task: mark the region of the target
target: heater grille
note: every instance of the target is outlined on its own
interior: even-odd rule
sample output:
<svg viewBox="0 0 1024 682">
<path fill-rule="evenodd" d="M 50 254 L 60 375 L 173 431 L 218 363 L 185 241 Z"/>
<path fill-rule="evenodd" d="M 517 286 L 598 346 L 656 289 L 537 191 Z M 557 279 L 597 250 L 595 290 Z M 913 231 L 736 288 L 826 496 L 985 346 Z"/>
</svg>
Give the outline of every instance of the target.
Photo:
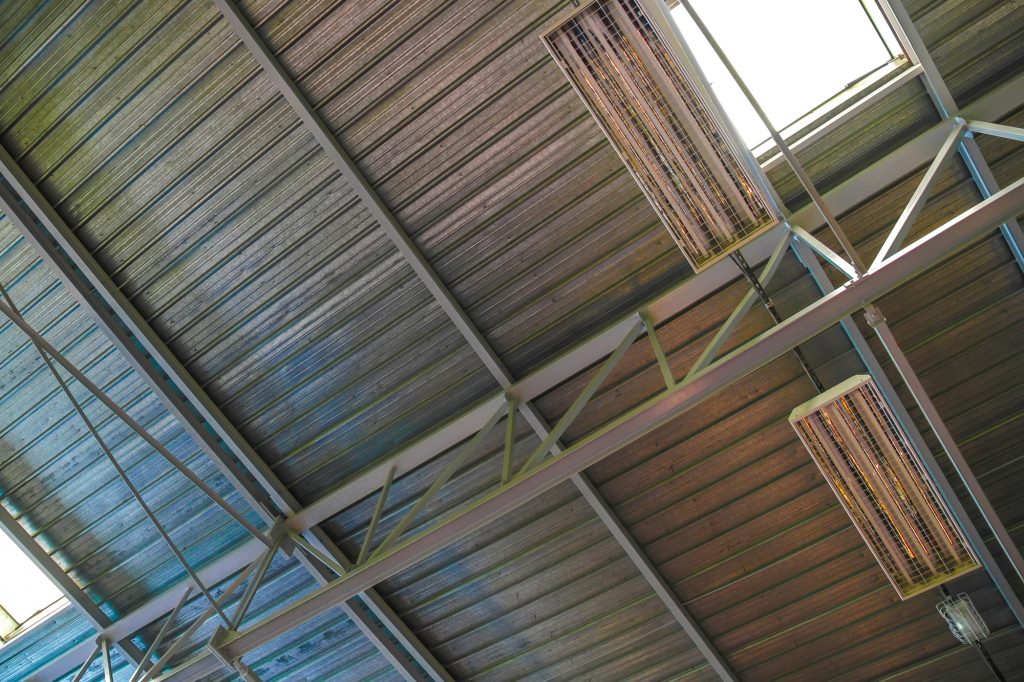
<svg viewBox="0 0 1024 682">
<path fill-rule="evenodd" d="M 904 599 L 978 567 L 978 562 L 924 470 L 908 439 L 869 376 L 854 377 L 794 411 L 789 420 L 896 589 Z"/>
<path fill-rule="evenodd" d="M 739 151 L 700 89 L 682 67 L 637 0 L 599 0 L 587 5 L 544 37 L 549 50 L 601 126 L 603 130 L 695 270 L 706 266 L 772 222 L 765 200 L 739 159 Z"/>
</svg>

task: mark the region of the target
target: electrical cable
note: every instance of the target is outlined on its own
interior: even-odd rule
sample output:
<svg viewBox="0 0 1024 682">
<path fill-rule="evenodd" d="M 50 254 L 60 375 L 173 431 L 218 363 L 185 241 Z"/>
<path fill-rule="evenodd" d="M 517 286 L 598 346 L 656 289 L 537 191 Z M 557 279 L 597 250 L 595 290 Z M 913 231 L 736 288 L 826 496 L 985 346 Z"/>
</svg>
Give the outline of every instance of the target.
<svg viewBox="0 0 1024 682">
<path fill-rule="evenodd" d="M 783 320 L 775 305 L 741 252 L 737 250 L 730 254 L 730 257 L 750 284 L 755 293 L 776 324 L 781 323 Z M 808 376 L 819 393 L 825 392 L 824 386 L 815 372 L 799 346 L 795 346 L 792 351 L 798 360 L 803 370 Z"/>
</svg>

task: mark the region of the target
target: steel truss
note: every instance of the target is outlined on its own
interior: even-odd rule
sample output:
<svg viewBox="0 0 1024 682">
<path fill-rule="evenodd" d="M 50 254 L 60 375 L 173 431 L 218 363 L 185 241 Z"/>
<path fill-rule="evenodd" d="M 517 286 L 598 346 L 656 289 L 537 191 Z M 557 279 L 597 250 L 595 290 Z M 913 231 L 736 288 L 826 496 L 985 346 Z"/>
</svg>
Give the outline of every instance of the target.
<svg viewBox="0 0 1024 682">
<path fill-rule="evenodd" d="M 361 171 L 302 93 L 276 57 L 252 27 L 233 0 L 212 0 L 263 70 L 344 178 L 410 267 L 492 376 L 507 393 L 504 410 L 507 414 L 506 447 L 502 468 L 504 482 L 511 476 L 512 429 L 516 413 L 520 413 L 541 442 L 524 466 L 529 467 L 550 453 L 558 453 L 563 449 L 559 439 L 574 417 L 573 410 L 551 428 L 528 399 L 517 396 L 511 388 L 515 382 L 513 376 L 372 186 Z M 734 680 L 735 676 L 727 664 L 672 592 L 597 490 L 582 472 L 572 476 L 572 482 L 666 608 L 677 621 L 711 667 L 724 680 Z M 384 551 L 412 521 L 416 514 L 425 507 L 447 479 L 439 479 L 414 508 L 384 540 L 377 553 Z M 379 510 L 371 519 L 371 531 L 375 530 L 386 496 L 386 489 L 380 497 Z M 365 558 L 372 535 L 370 531 L 359 556 Z M 454 474 L 459 464 L 446 468 L 449 477 Z M 599 381 L 590 387 L 591 395 L 601 385 Z M 500 409 L 489 423 L 501 416 Z M 589 395 L 578 404 L 580 410 Z"/>
<path fill-rule="evenodd" d="M 796 223 L 805 211 L 789 217 L 778 201 L 779 218 L 785 226 L 759 280 L 766 286 L 787 248 L 793 248 L 822 289 L 823 298 L 717 361 L 714 356 L 755 299 L 752 291 L 743 299 L 681 382 L 675 379 L 657 335 L 657 302 L 605 331 L 596 353 L 610 352 L 576 400 L 552 428 L 547 425 L 528 401 L 540 393 L 540 373 L 516 383 L 452 297 L 408 240 L 406 258 L 421 265 L 418 273 L 505 391 L 380 466 L 304 510 L 292 501 L 282 505 L 289 514 L 265 534 L 220 499 L 213 500 L 253 533 L 256 539 L 199 572 L 185 563 L 190 583 L 165 593 L 148 607 L 117 622 L 94 622 L 102 634 L 91 654 L 82 645 L 73 652 L 83 672 L 98 653 L 109 670 L 108 642 L 118 642 L 153 620 L 149 613 L 171 613 L 141 661 L 136 652 L 133 680 L 192 678 L 226 665 L 248 680 L 257 679 L 240 657 L 279 634 L 367 590 L 380 581 L 567 479 L 571 479 L 722 679 L 732 679 L 732 673 L 583 474 L 583 469 L 839 321 L 871 373 L 882 375 L 882 386 L 925 458 L 957 516 L 1019 621 L 1024 611 L 916 430 L 849 315 L 863 308 L 978 505 L 1020 577 L 1023 562 L 884 323 L 869 302 L 999 222 L 1013 249 L 1014 216 L 1024 205 L 1024 179 L 997 193 L 986 166 L 965 147 L 973 134 L 992 134 L 1015 140 L 1024 139 L 1021 129 L 958 118 L 878 257 L 869 267 L 862 265 L 833 214 L 808 177 L 802 177 L 818 211 L 847 252 L 843 258 Z M 558 441 L 641 333 L 646 335 L 666 385 L 665 391 L 566 449 Z M 409 535 L 407 530 L 483 439 L 504 418 L 507 436 L 496 488 L 441 522 Z M 956 149 L 967 161 L 987 200 L 905 249 L 898 251 L 942 165 Z M 248 628 L 238 630 L 276 552 L 298 555 L 323 580 L 327 574 L 335 578 L 317 592 Z M 373 546 L 392 480 L 469 436 L 473 436 L 387 536 Z M 302 537 L 320 522 L 369 494 L 378 495 L 365 540 L 354 565 L 349 563 L 323 536 Z M 0 310 L 28 335 L 77 411 L 81 412 L 51 358 L 102 400 L 99 391 L 23 321 L 6 293 Z M 195 586 L 211 604 L 152 666 L 148 664 Z M 224 621 L 202 655 L 165 675 L 160 670 L 202 624 L 215 615 Z M 511 438 L 516 414 L 521 412 L 542 441 L 518 471 L 513 471 Z M 841 289 L 833 290 L 816 257 L 836 268 L 848 281 Z M 586 367 L 586 352 L 554 363 L 563 372 Z M 147 507 L 100 438 L 98 443 L 145 511 Z M 451 679 L 432 661 L 417 657 L 434 679 Z M 206 587 L 235 576 L 220 597 L 214 600 Z M 915 61 L 912 73 L 927 79 L 934 66 Z M 239 457 L 260 482 L 266 479 L 264 468 Z M 779 136 L 779 149 L 800 175 L 799 164 Z M 373 207 L 387 211 L 365 181 L 360 181 Z M 279 482 L 263 486 L 276 502 L 282 501 Z M 226 14 L 234 7 L 225 0 L 214 0 Z M 146 513 L 168 542 L 168 538 L 154 515 Z M 764 246 L 751 245 L 750 251 L 761 256 Z M 398 666 L 408 679 L 416 674 Z"/>
<path fill-rule="evenodd" d="M 849 321 L 850 316 L 913 276 L 943 260 L 1024 209 L 1024 177 L 906 247 L 869 266 L 867 270 L 730 353 L 713 360 L 626 413 L 545 460 L 537 454 L 545 444 L 538 447 L 523 466 L 502 482 L 503 464 L 495 463 L 495 487 L 446 516 L 417 531 L 403 533 L 487 434 L 509 412 L 504 399 L 489 403 L 484 423 L 401 520 L 395 530 L 366 554 L 361 562 L 320 589 L 245 629 L 220 632 L 208 651 L 155 679 L 192 679 L 221 665 L 221 661 L 236 661 L 249 652 L 395 574 L 572 477 L 598 461 L 662 425 L 697 404 L 835 324 Z M 620 333 L 615 351 L 598 367 L 587 385 L 551 433 L 568 426 L 643 330 L 652 330 L 637 313 Z M 802 254 L 815 273 L 806 244 L 801 240 Z M 962 507 L 953 506 L 962 524 L 966 526 Z M 390 464 L 385 481 L 394 479 L 395 464 Z M 288 520 L 292 533 L 302 529 L 293 519 Z M 252 561 L 244 571 L 253 571 L 259 561 Z M 793 242 L 788 231 L 782 238 L 787 245 Z M 1020 618 L 1019 602 L 1010 606 Z M 301 552 L 309 549 L 297 542 Z M 819 282 L 827 292 L 826 280 Z"/>
<path fill-rule="evenodd" d="M 945 120 L 954 119 L 962 115 L 958 105 L 943 78 L 901 0 L 879 0 L 879 4 L 905 54 L 915 66 L 921 68 L 920 76 L 923 84 L 940 116 Z M 956 148 L 982 197 L 987 197 L 999 190 L 999 186 L 979 147 L 973 137 L 973 133 L 999 134 L 994 131 L 1007 126 L 997 126 L 985 131 L 974 129 L 968 130 L 957 142 Z M 1015 217 L 1013 215 L 999 227 L 1020 269 L 1024 270 L 1024 232 Z"/>
<path fill-rule="evenodd" d="M 722 262 L 643 307 L 639 315 L 632 315 L 612 325 L 566 354 L 555 359 L 538 371 L 518 381 L 508 389 L 509 402 L 534 398 L 607 357 L 640 318 L 653 346 L 668 389 L 659 399 L 678 401 L 680 396 L 692 395 L 683 405 L 692 404 L 694 390 L 698 400 L 716 389 L 694 389 L 709 382 L 706 370 L 698 377 L 688 377 L 678 384 L 672 377 L 657 339 L 655 327 L 732 280 L 735 276 L 726 262 Z M 386 463 L 369 469 L 310 506 L 296 509 L 284 521 L 291 533 L 304 532 L 363 498 L 381 489 L 387 480 L 405 474 L 473 435 L 499 407 L 507 403 L 504 391 L 391 456 Z M 865 172 L 843 183 L 825 196 L 836 213 L 846 210 L 928 161 L 949 131 L 947 126 L 936 126 L 883 159 Z M 162 593 L 140 608 L 107 625 L 96 623 L 101 639 L 112 642 L 121 641 L 173 610 L 192 587 L 188 581 Z M 941 229 L 948 243 L 951 234 L 958 240 L 980 236 L 986 224 L 994 224 L 1005 218 L 989 218 L 995 211 L 1010 216 L 1015 211 L 1005 208 L 1009 203 L 1021 204 L 1021 189 L 1018 182 L 992 202 L 987 202 Z M 257 565 L 268 549 L 262 541 L 254 539 L 224 556 L 199 569 L 198 574 L 207 585 L 214 585 L 237 576 L 238 572 Z M 891 273 L 921 269 L 921 248 L 928 248 L 927 263 L 939 257 L 934 254 L 939 241 L 928 246 L 917 244 L 885 262 L 867 280 L 872 290 L 892 288 L 898 282 Z M 1018 77 L 971 106 L 963 113 L 972 117 L 997 119 L 1019 105 L 1019 88 L 1024 85 L 1024 77 Z M 597 439 L 603 446 L 625 427 L 616 421 L 559 457 L 557 469 L 542 461 L 539 472 L 557 476 L 568 463 L 573 466 L 592 457 L 597 444 L 590 445 L 579 455 L 580 446 Z M 30 679 L 47 679 L 71 671 L 94 656 L 93 645 L 86 641 L 42 668 Z M 189 663 L 189 676 L 216 669 L 223 660 L 236 661 L 241 657 L 225 658 L 222 648 L 227 643 L 227 657 L 232 655 L 231 646 L 239 647 L 230 632 L 217 639 L 218 652 Z M 784 228 L 778 227 L 753 240 L 743 251 L 750 261 L 759 262 L 769 257 L 773 243 L 777 248 Z M 404 541 L 383 557 L 364 562 L 369 547 L 364 548 L 357 575 L 373 584 L 384 578 L 373 579 L 373 575 L 382 575 L 383 562 L 400 549 L 405 556 L 411 551 Z M 503 461 L 501 504 L 508 504 L 508 494 L 540 494 L 522 483 L 522 476 L 512 476 L 510 468 Z M 815 208 L 811 206 L 796 212 L 790 220 L 814 229 L 820 226 Z M 1019 139 L 1020 131 L 1008 127 L 974 122 L 978 133 L 999 130 L 1011 139 Z M 776 345 L 791 340 L 795 327 L 780 325 L 774 336 L 761 342 Z M 822 311 L 804 310 L 800 331 L 804 334 L 810 321 L 822 315 Z M 732 366 L 736 359 L 725 365 L 721 363 L 732 355 L 715 363 L 711 377 L 719 377 L 723 366 Z M 859 306 L 846 294 L 840 300 L 851 312 Z M 845 328 L 859 334 L 850 320 L 839 315 Z M 859 344 L 850 336 L 863 358 L 867 343 Z M 444 536 L 431 529 L 432 539 L 445 543 Z M 898 401 L 893 407 L 910 422 Z M 647 405 L 649 418 L 656 415 L 655 405 Z M 841 305 L 829 298 L 828 312 Z M 620 447 L 613 444 L 601 457 Z M 539 471 L 533 471 L 525 478 L 533 480 Z M 349 582 L 344 587 L 347 592 L 355 583 Z M 923 443 L 918 434 L 916 441 L 920 448 Z M 756 349 L 747 349 L 746 359 Z M 865 357 L 865 364 L 871 369 L 872 363 Z M 474 520 L 474 527 L 486 523 Z M 427 550 L 415 556 L 424 556 L 432 550 Z M 414 549 L 422 551 L 420 542 Z"/>
</svg>

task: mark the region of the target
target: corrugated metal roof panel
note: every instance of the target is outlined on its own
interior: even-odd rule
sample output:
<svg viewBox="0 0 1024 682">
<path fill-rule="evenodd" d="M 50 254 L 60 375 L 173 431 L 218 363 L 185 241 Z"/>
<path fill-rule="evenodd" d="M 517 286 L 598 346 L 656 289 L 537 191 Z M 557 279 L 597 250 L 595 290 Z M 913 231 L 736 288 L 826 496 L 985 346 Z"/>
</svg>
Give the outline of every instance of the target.
<svg viewBox="0 0 1024 682">
<path fill-rule="evenodd" d="M 122 289 L 296 495 L 306 503 L 480 399 L 496 385 L 209 2 L 6 3 L 0 11 L 0 137 Z M 519 376 L 688 275 L 688 267 L 593 122 L 546 55 L 536 33 L 570 3 L 343 3 L 321 0 L 307 3 L 253 2 L 245 10 L 512 371 Z M 784 420 L 789 409 L 814 393 L 795 360 L 787 356 L 593 468 L 590 473 L 681 598 L 740 673 L 750 679 L 920 677 L 941 668 L 975 674 L 926 601 L 897 602 Z M 387 581 L 381 591 L 459 677 L 703 679 L 712 674 L 574 491 L 566 485 Z M 181 574 L 63 405 L 23 342 L 7 327 L 0 340 L 12 352 L 0 365 L 4 501 L 35 529 L 77 580 L 111 612 L 130 609 Z M 1015 495 L 1024 467 L 1016 456 L 1024 428 L 1011 380 L 1019 373 L 1020 275 L 1003 244 L 993 237 L 886 298 L 881 306 L 1012 533 L 1024 541 L 1024 513 Z M 7 224 L 0 225 L 0 276 L 33 321 L 222 491 L 227 486 Z M 908 4 L 961 106 L 1021 71 L 1023 11 L 1014 3 L 920 0 Z M 937 119 L 919 83 L 904 87 L 800 153 L 810 172 L 827 190 Z M 90 405 L 191 558 L 200 563 L 226 551 L 243 535 L 115 422 Z M 264 679 L 393 677 L 394 673 L 349 622 L 331 614 L 250 657 Z M 662 388 L 649 344 L 637 343 L 567 435 L 569 443 Z M 661 337 L 680 376 L 745 290 L 735 282 L 662 327 Z M 873 254 L 915 185 L 917 172 L 841 218 L 864 255 Z M 416 523 L 417 528 L 497 482 L 501 433 L 496 433 Z M 1010 671 L 1019 636 L 984 574 L 954 583 L 972 593 L 996 632 L 993 654 Z M 834 328 L 803 348 L 827 384 L 860 369 L 842 334 Z M 917 229 L 935 225 L 968 205 L 974 194 L 959 166 L 944 176 Z M 256 612 L 264 612 L 313 587 L 303 570 L 280 561 Z M 814 286 L 789 258 L 770 289 L 784 314 L 810 300 Z M 397 481 L 380 534 L 390 529 L 445 459 Z M 328 528 L 351 555 L 359 551 L 372 498 L 331 520 Z M 54 638 L 45 656 L 83 636 L 67 614 L 33 632 L 19 646 Z M 549 421 L 560 416 L 589 376 L 589 371 L 535 401 Z M 1024 153 L 981 139 L 1000 179 L 1020 177 Z M 731 345 L 765 328 L 769 319 L 756 308 Z M 786 199 L 799 204 L 797 184 L 782 170 L 773 173 Z M 516 454 L 521 462 L 537 440 L 520 425 Z"/>
<path fill-rule="evenodd" d="M 0 647 L 0 680 L 11 682 L 23 679 L 37 667 L 83 641 L 88 640 L 93 633 L 91 626 L 73 608 L 65 608 L 27 632 Z M 45 637 L 39 637 L 37 633 L 45 633 Z"/>
<path fill-rule="evenodd" d="M 8 114 L 6 136 L 23 152 L 21 158 L 121 288 L 254 445 L 302 499 L 312 500 L 354 470 L 478 397 L 493 384 L 393 248 L 271 87 L 256 74 L 250 56 L 230 48 L 230 33 L 211 7 L 195 2 L 181 7 L 148 8 L 145 4 L 109 15 L 109 26 L 92 18 L 88 37 L 62 31 L 52 55 L 37 59 L 7 86 L 14 100 L 34 103 Z M 84 96 L 69 108 L 61 84 L 73 81 Z M 51 87 L 26 77 L 66 69 Z"/>
<path fill-rule="evenodd" d="M 112 613 L 129 610 L 150 594 L 185 574 L 143 515 L 27 339 L 9 323 L 1 334 L 7 355 L 2 367 L 5 395 L 0 408 L 4 454 L 0 472 L 4 482 L 4 505 L 34 533 L 55 558 L 98 603 L 107 604 Z M 0 277 L 28 320 L 170 449 L 237 506 L 241 501 L 163 408 L 79 307 L 5 220 L 0 227 L 5 248 L 0 259 Z M 71 388 L 142 493 L 191 560 L 202 563 L 240 540 L 245 533 L 206 498 L 76 383 Z"/>
</svg>

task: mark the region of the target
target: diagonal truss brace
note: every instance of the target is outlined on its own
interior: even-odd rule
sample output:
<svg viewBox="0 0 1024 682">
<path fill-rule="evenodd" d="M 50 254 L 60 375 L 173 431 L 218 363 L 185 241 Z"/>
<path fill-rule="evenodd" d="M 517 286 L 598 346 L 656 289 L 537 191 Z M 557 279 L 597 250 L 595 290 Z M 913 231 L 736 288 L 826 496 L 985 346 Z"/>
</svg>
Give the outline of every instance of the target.
<svg viewBox="0 0 1024 682">
<path fill-rule="evenodd" d="M 923 208 L 929 195 L 937 180 L 941 171 L 956 152 L 964 136 L 968 130 L 966 121 L 962 119 L 954 119 L 954 125 L 935 158 L 928 168 L 904 210 L 887 236 L 875 259 L 874 264 L 880 263 L 892 252 L 900 247 Z"/>
<path fill-rule="evenodd" d="M 212 0 L 266 74 L 349 184 L 422 283 L 427 288 L 491 374 L 505 390 L 513 384 L 513 379 L 498 356 L 427 261 L 423 257 L 414 243 L 321 118 L 314 110 L 296 85 L 232 0 Z M 534 432 L 549 446 L 527 462 L 527 468 L 554 448 L 560 433 L 551 438 L 552 431 L 532 406 L 523 400 L 519 406 Z M 719 660 L 708 659 L 717 668 L 724 664 Z M 600 497 L 590 496 L 588 502 L 595 504 Z M 711 645 L 705 641 L 701 648 L 702 652 Z M 621 538 L 610 529 L 623 547 Z M 603 509 L 595 507 L 600 517 Z"/>
<path fill-rule="evenodd" d="M 714 360 L 722 346 L 757 299 L 757 295 L 753 288 L 750 288 L 709 342 L 686 375 L 685 380 L 690 380 L 699 372 L 704 369 Z M 758 278 L 761 285 L 766 287 L 782 262 L 789 242 L 789 234 L 784 234 L 778 241 Z"/>
<path fill-rule="evenodd" d="M 903 51 L 915 66 L 920 66 L 922 82 L 940 116 L 945 119 L 963 115 L 958 105 L 912 20 L 901 0 L 878 0 L 879 5 L 895 35 Z M 970 135 L 966 135 L 959 144 L 958 151 L 982 197 L 990 197 L 999 190 L 999 186 L 977 143 Z M 1014 216 L 1010 216 L 999 228 L 1019 267 L 1024 271 L 1024 232 Z"/>
<path fill-rule="evenodd" d="M 1006 139 L 1017 141 L 1024 141 L 1024 129 L 1009 126 L 976 121 L 967 121 L 960 117 L 953 117 L 953 128 L 915 190 L 908 204 L 886 238 L 874 262 L 879 263 L 902 244 L 922 209 L 942 170 L 957 151 L 963 148 L 965 137 L 973 133 L 994 135 Z"/>
<path fill-rule="evenodd" d="M 1024 179 L 1019 180 L 903 249 L 849 284 L 827 295 L 712 364 L 689 381 L 653 397 L 544 462 L 535 469 L 469 504 L 465 509 L 404 540 L 380 556 L 290 606 L 241 631 L 229 634 L 220 645 L 230 658 L 237 658 L 333 607 L 336 603 L 394 574 L 548 490 L 621 447 L 654 430 L 711 395 L 789 351 L 794 346 L 814 336 L 985 234 L 989 229 L 1024 208 Z M 165 679 L 178 679 L 196 665 L 203 665 L 205 656 L 184 664 Z"/>
<path fill-rule="evenodd" d="M 134 671 L 129 679 L 129 682 L 135 682 L 139 676 L 143 674 L 147 668 L 146 664 L 157 651 L 180 612 L 192 594 L 192 589 L 188 588 L 183 593 L 177 604 L 165 620 L 146 652 L 144 662 L 139 664 Z"/>
<path fill-rule="evenodd" d="M 196 585 L 211 604 L 215 604 L 215 600 L 187 560 L 181 550 L 170 536 L 129 476 L 76 397 L 67 382 L 55 367 L 51 358 L 36 340 L 32 338 L 32 343 L 38 355 L 55 381 L 90 434 L 157 532 Z M 0 282 L 0 296 L 14 315 L 27 324 L 4 286 Z M 218 609 L 218 612 L 226 622 L 226 615 Z"/>
<path fill-rule="evenodd" d="M 427 462 L 470 437 L 505 399 L 499 392 L 394 453 L 384 463 L 368 467 L 328 494 L 289 516 L 285 521 L 290 529 L 301 532 L 332 516 L 380 488 L 390 468 L 394 465 L 397 477 Z M 917 136 L 875 163 L 866 171 L 844 181 L 826 193 L 829 203 L 840 213 L 875 195 L 894 181 L 929 163 L 948 132 L 942 125 L 936 125 Z M 565 353 L 550 359 L 539 368 L 516 382 L 509 391 L 528 399 L 544 394 L 600 361 L 613 351 L 626 328 L 632 324 L 633 315 L 611 324 Z M 656 325 L 666 322 L 736 279 L 729 262 L 723 261 L 646 303 L 642 312 Z M 147 625 L 167 615 L 187 586 L 179 582 L 119 619 L 101 633 L 112 641 L 126 637 Z M 963 114 L 969 119 L 997 120 L 1018 108 L 1024 79 L 1022 74 L 967 107 Z M 248 564 L 257 561 L 265 548 L 257 540 L 250 541 L 199 570 L 206 582 L 213 584 L 228 578 Z M 45 680 L 73 672 L 91 652 L 90 642 L 77 646 L 46 664 L 30 676 L 29 680 Z M 766 260 L 784 229 L 778 226 L 760 235 L 741 249 L 749 261 L 758 262 Z M 814 229 L 822 226 L 813 207 L 806 206 L 794 212 L 793 221 Z"/>
<path fill-rule="evenodd" d="M 81 372 L 75 365 L 5 303 L 0 301 L 0 313 L 16 326 L 44 353 L 55 361 L 83 386 L 101 403 L 112 412 L 149 446 L 231 517 L 256 538 L 269 545 L 269 539 L 242 514 L 225 500 L 209 485 L 177 458 L 157 439 L 123 409 L 99 387 Z"/>
<path fill-rule="evenodd" d="M 849 280 L 856 277 L 856 272 L 852 264 L 847 261 L 829 247 L 803 228 L 795 225 L 792 230 L 792 234 L 794 238 L 802 242 L 845 276 Z"/>
</svg>

